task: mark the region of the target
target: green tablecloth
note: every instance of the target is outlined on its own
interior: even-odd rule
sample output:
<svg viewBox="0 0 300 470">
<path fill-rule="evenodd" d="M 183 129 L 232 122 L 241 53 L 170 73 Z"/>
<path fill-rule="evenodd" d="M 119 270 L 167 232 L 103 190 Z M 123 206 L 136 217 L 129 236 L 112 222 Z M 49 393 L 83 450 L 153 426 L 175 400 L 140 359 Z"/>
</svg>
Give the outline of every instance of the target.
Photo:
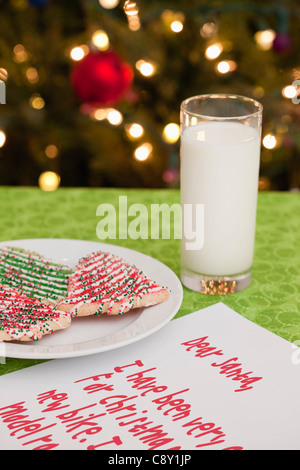
<svg viewBox="0 0 300 470">
<path fill-rule="evenodd" d="M 256 243 L 253 271 L 253 279 L 250 287 L 241 292 L 225 296 L 213 296 L 195 293 L 184 288 L 183 302 L 177 316 L 181 316 L 221 301 L 245 317 L 291 342 L 300 341 L 300 194 L 282 193 L 260 193 L 258 200 Z M 99 219 L 96 215 L 96 208 L 103 203 L 112 203 L 118 210 L 119 196 L 128 196 L 128 205 L 136 203 L 143 203 L 150 209 L 151 203 L 179 203 L 179 191 L 173 190 L 83 189 L 60 189 L 54 192 L 43 192 L 37 188 L 4 188 L 0 189 L 0 199 L 1 241 L 34 238 L 62 238 L 98 241 L 96 227 Z M 176 239 L 167 240 L 161 239 L 157 240 L 145 239 L 133 240 L 129 238 L 125 240 L 108 240 L 107 242 L 124 246 L 143 252 L 165 263 L 179 276 L 179 264 L 180 242 Z M 0 364 L 0 375 L 43 361 L 6 358 L 6 364 Z"/>
</svg>

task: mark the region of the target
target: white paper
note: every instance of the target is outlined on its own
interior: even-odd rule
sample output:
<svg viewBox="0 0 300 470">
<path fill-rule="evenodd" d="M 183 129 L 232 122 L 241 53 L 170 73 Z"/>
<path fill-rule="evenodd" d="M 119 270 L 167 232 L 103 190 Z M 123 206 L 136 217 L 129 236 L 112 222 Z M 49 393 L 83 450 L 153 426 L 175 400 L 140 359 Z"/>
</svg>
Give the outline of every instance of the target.
<svg viewBox="0 0 300 470">
<path fill-rule="evenodd" d="M 152 449 L 164 451 L 172 449 L 190 450 L 255 449 L 300 449 L 300 396 L 299 351 L 292 344 L 249 321 L 223 304 L 219 303 L 172 321 L 158 332 L 134 344 L 108 352 L 78 358 L 53 360 L 0 377 L 0 449 L 74 449 L 147 450 Z"/>
</svg>

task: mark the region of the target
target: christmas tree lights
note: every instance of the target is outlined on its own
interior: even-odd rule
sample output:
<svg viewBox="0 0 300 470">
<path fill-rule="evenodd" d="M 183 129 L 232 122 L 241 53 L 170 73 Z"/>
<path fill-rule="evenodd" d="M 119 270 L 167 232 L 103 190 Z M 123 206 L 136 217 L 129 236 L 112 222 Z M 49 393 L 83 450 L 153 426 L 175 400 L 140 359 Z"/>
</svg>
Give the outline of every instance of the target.
<svg viewBox="0 0 300 470">
<path fill-rule="evenodd" d="M 291 189 L 299 179 L 299 131 L 300 109 L 296 103 L 300 88 L 292 83 L 299 77 L 299 65 L 296 60 L 300 10 L 296 1 L 270 3 L 266 2 L 234 3 L 225 0 L 214 4 L 201 2 L 189 3 L 181 1 L 165 6 L 161 1 L 77 0 L 68 3 L 55 0 L 11 0 L 2 3 L 0 23 L 0 79 L 7 83 L 7 104 L 1 107 L 0 126 L 6 137 L 1 147 L 0 184 L 12 184 L 10 152 L 16 151 L 14 143 L 18 144 L 32 170 L 29 184 L 38 185 L 37 175 L 49 170 L 60 176 L 60 186 L 66 181 L 80 181 L 83 164 L 88 178 L 81 184 L 118 186 L 123 182 L 113 166 L 111 155 L 121 174 L 130 174 L 126 181 L 128 186 L 172 187 L 178 184 L 179 156 L 179 106 L 181 101 L 192 94 L 223 92 L 234 92 L 258 99 L 264 104 L 264 128 L 262 145 L 261 188 Z M 17 184 L 23 184 L 22 175 L 17 175 Z M 63 169 L 72 167 L 72 175 Z M 71 157 L 77 154 L 79 164 Z"/>
</svg>

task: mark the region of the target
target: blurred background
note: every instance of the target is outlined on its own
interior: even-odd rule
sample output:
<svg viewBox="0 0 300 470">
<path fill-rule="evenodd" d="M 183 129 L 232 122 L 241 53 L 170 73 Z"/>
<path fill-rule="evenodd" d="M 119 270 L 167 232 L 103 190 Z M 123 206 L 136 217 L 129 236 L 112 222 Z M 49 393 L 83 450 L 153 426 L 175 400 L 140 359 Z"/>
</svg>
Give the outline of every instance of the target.
<svg viewBox="0 0 300 470">
<path fill-rule="evenodd" d="M 16 0 L 0 0 L 0 79 L 6 82 L 6 105 L 0 105 L 0 185 L 40 186 L 44 190 L 55 190 L 60 186 L 174 188 L 179 186 L 179 108 L 181 100 L 196 94 L 227 92 L 245 95 L 259 100 L 264 106 L 261 164 L 259 190 L 300 191 L 300 107 L 298 95 L 300 74 L 300 6 L 298 1 L 244 1 L 160 0 Z"/>
</svg>

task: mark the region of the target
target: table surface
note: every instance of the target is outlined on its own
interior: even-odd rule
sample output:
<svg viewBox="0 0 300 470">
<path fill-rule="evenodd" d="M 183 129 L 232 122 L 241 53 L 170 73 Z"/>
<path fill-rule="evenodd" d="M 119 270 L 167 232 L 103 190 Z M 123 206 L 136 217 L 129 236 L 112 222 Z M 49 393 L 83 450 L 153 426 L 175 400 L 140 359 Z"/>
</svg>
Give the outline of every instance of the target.
<svg viewBox="0 0 300 470">
<path fill-rule="evenodd" d="M 300 341 L 300 195 L 296 193 L 271 192 L 258 194 L 256 238 L 252 283 L 248 288 L 241 292 L 224 296 L 214 296 L 196 293 L 184 288 L 184 298 L 180 309 L 176 316 L 182 316 L 221 301 L 241 315 L 274 333 L 291 342 Z M 118 189 L 62 188 L 53 192 L 44 192 L 37 188 L 0 187 L 0 210 L 1 230 L 0 241 L 39 238 L 61 238 L 97 241 L 96 226 L 100 219 L 96 215 L 96 209 L 100 204 L 111 203 L 118 210 L 120 196 L 127 196 L 128 206 L 135 203 L 142 203 L 150 210 L 151 204 L 168 204 L 179 203 L 180 195 L 178 190 Z M 107 240 L 108 243 L 120 245 L 143 252 L 163 262 L 179 276 L 180 266 L 180 241 L 174 237 L 170 240 L 160 239 L 145 239 Z M 27 367 L 44 361 L 6 358 L 5 364 L 0 364 L 0 375 Z"/>
</svg>

